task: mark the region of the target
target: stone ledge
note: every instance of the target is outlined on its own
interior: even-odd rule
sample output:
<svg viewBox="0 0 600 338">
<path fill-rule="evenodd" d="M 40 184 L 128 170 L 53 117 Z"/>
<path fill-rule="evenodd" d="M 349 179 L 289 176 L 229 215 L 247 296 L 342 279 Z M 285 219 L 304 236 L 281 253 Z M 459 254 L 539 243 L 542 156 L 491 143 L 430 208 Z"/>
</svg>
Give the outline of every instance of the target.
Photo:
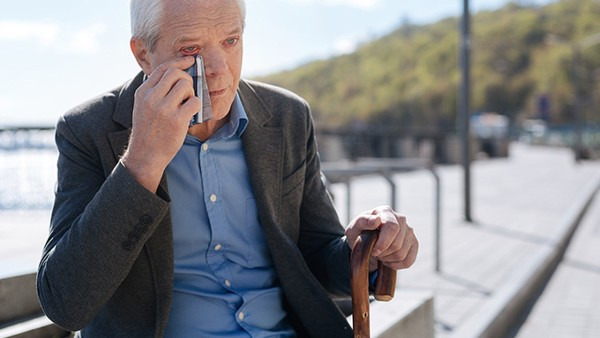
<svg viewBox="0 0 600 338">
<path fill-rule="evenodd" d="M 47 317 L 42 315 L 42 316 L 31 319 L 15 324 L 9 326 L 0 330 L 0 337 L 15 338 L 33 338 L 48 337 L 57 338 L 70 336 L 69 332 L 53 324 Z"/>
<path fill-rule="evenodd" d="M 433 297 L 430 292 L 421 292 L 397 290 L 394 298 L 389 302 L 381 302 L 375 301 L 370 303 L 370 318 L 371 336 L 380 338 L 405 337 L 434 338 L 434 314 Z M 352 315 L 346 318 L 352 325 Z"/>
<path fill-rule="evenodd" d="M 550 246 L 544 246 L 527 261 L 522 263 L 521 268 L 513 273 L 504 287 L 495 292 L 491 301 L 487 303 L 485 307 L 469 318 L 451 337 L 462 338 L 470 338 L 474 337 L 487 338 L 512 336 L 516 327 L 521 323 L 524 318 L 560 262 L 576 229 L 600 187 L 600 176 L 582 192 L 560 220 L 560 226 L 555 234 L 551 236 L 556 241 Z"/>
<path fill-rule="evenodd" d="M 36 273 L 32 273 L 24 275 L 0 279 L 0 324 L 9 322 L 23 318 L 30 317 L 41 313 L 41 308 L 37 297 L 35 284 L 36 282 Z"/>
</svg>

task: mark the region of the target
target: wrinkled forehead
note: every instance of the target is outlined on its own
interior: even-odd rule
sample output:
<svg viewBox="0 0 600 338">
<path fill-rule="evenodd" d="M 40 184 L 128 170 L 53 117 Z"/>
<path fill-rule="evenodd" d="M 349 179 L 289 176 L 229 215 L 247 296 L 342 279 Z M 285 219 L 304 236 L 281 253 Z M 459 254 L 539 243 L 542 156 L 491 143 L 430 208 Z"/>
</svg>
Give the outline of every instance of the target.
<svg viewBox="0 0 600 338">
<path fill-rule="evenodd" d="M 185 24 L 193 23 L 201 25 L 214 25 L 234 22 L 238 21 L 243 27 L 243 22 L 242 13 L 238 1 L 234 0 L 163 0 L 163 3 L 161 15 L 162 29 L 169 29 L 181 23 Z"/>
</svg>

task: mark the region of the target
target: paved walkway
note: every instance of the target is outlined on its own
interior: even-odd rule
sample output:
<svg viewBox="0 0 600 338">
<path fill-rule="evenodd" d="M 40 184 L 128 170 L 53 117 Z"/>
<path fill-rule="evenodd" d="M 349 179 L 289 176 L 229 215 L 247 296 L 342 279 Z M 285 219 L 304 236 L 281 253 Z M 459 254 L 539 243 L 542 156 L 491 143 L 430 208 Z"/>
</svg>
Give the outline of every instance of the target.
<svg viewBox="0 0 600 338">
<path fill-rule="evenodd" d="M 564 258 L 517 336 L 519 338 L 552 337 L 559 338 L 588 337 L 600 337 L 600 194 L 589 209 L 572 241 Z"/>
<path fill-rule="evenodd" d="M 516 144 L 512 146 L 510 158 L 475 162 L 473 166 L 473 224 L 464 222 L 462 214 L 462 170 L 455 165 L 438 168 L 442 181 L 442 273 L 434 273 L 434 179 L 425 171 L 394 175 L 399 197 L 397 208 L 407 215 L 409 222 L 416 230 L 421 243 L 420 255 L 414 267 L 399 274 L 399 288 L 404 291 L 431 292 L 435 298 L 436 337 L 450 337 L 459 334 L 500 297 L 507 286 L 518 287 L 523 275 L 535 267 L 536 262 L 531 260 L 540 252 L 556 245 L 562 232 L 565 215 L 580 203 L 582 194 L 600 182 L 600 162 L 589 162 L 578 165 L 574 164 L 571 152 L 565 149 L 534 147 Z M 35 271 L 47 230 L 48 212 L 22 213 L 1 211 L 0 216 L 0 277 L 26 272 Z M 572 301 L 591 313 L 588 322 L 600 322 L 598 307 L 599 291 L 593 287 L 597 281 L 600 267 L 594 257 L 599 257 L 597 236 L 595 242 L 588 238 L 577 252 L 566 259 L 566 279 L 576 271 L 574 292 L 581 292 L 585 301 Z M 386 181 L 374 176 L 357 178 L 352 184 L 352 215 L 376 205 L 389 203 L 389 188 Z M 345 187 L 337 184 L 332 186 L 340 215 L 345 215 Z M 568 312 L 571 327 L 591 327 L 578 317 L 577 311 Z M 554 300 L 545 301 L 541 298 L 540 309 L 557 309 Z M 530 336 L 526 326 L 522 337 L 538 337 L 537 331 Z M 546 320 L 537 318 L 537 307 L 530 322 Z M 580 229 L 598 235 L 598 224 L 591 230 Z"/>
<path fill-rule="evenodd" d="M 600 162 L 589 162 L 579 165 L 574 164 L 571 152 L 565 149 L 534 147 L 514 144 L 509 159 L 498 159 L 476 162 L 473 166 L 473 224 L 463 221 L 462 169 L 455 166 L 442 167 L 438 169 L 442 182 L 442 274 L 434 272 L 433 180 L 427 171 L 396 175 L 395 180 L 399 190 L 400 200 L 397 209 L 406 214 L 411 225 L 415 228 L 421 244 L 420 254 L 414 267 L 399 274 L 399 289 L 407 291 L 430 291 L 434 296 L 436 337 L 470 337 L 468 326 L 479 325 L 477 318 L 503 300 L 507 289 L 519 288 L 524 279 L 539 264 L 533 258 L 559 242 L 566 214 L 580 203 L 582 193 L 600 182 Z M 369 206 L 389 203 L 389 186 L 380 177 L 363 177 L 352 182 L 352 215 Z M 332 188 L 340 214 L 345 215 L 345 188 L 340 184 Z M 596 317 L 600 319 L 596 302 Z"/>
<path fill-rule="evenodd" d="M 48 235 L 48 231 L 50 215 L 50 210 L 28 211 L 12 211 L 0 210 L 0 278 L 4 278 L 11 277 L 36 271 L 42 253 L 42 249 Z"/>
</svg>

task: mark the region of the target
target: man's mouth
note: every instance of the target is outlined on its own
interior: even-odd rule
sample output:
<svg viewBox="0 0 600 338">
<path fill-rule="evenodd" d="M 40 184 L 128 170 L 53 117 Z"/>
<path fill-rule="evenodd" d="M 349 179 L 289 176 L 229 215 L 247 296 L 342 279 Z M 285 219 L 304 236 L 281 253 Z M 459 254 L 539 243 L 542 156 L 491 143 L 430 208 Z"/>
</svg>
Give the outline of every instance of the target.
<svg viewBox="0 0 600 338">
<path fill-rule="evenodd" d="M 220 90 L 210 91 L 209 94 L 211 98 L 214 98 L 223 95 L 226 91 L 226 89 L 222 89 Z"/>
</svg>

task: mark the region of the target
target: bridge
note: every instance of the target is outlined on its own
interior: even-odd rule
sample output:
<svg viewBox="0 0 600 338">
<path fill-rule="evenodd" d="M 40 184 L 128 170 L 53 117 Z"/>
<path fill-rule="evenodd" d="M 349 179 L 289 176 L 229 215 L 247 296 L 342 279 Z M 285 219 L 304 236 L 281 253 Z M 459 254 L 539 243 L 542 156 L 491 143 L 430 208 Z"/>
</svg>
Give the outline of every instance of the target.
<svg viewBox="0 0 600 338">
<path fill-rule="evenodd" d="M 41 149 L 54 148 L 54 127 L 50 126 L 29 126 L 25 127 L 0 127 L 0 150 L 36 149 Z"/>
</svg>

